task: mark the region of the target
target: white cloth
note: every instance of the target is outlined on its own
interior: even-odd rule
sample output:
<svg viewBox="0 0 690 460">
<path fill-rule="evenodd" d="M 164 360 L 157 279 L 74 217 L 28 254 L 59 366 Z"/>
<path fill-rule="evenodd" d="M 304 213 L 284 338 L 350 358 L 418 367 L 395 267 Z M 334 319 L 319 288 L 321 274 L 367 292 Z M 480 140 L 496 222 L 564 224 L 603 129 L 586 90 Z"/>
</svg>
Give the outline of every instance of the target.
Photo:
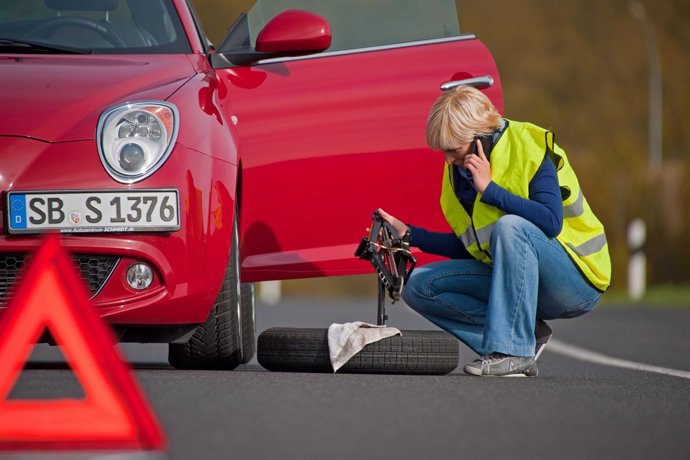
<svg viewBox="0 0 690 460">
<path fill-rule="evenodd" d="M 396 328 L 383 326 L 379 326 L 358 321 L 342 324 L 333 323 L 329 326 L 328 333 L 328 341 L 330 358 L 334 373 L 345 364 L 368 344 L 379 341 L 385 338 L 397 335 L 402 335 L 400 330 Z"/>
</svg>

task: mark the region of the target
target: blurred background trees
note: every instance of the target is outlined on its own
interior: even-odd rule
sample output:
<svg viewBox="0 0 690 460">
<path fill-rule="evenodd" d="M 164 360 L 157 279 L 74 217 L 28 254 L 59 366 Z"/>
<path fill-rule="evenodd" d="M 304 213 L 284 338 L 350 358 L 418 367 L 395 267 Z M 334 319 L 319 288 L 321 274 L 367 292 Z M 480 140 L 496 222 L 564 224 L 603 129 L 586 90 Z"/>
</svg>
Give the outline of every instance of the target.
<svg viewBox="0 0 690 460">
<path fill-rule="evenodd" d="M 507 116 L 527 120 L 555 130 L 559 144 L 567 150 L 589 202 L 605 225 L 614 265 L 614 287 L 624 287 L 628 254 L 626 232 L 631 220 L 639 216 L 647 222 L 647 252 L 650 284 L 687 283 L 690 279 L 690 215 L 686 203 L 690 195 L 690 132 L 687 127 L 690 92 L 687 88 L 690 77 L 690 5 L 682 0 L 640 1 L 655 29 L 660 58 L 663 93 L 662 165 L 659 172 L 649 168 L 648 157 L 648 67 L 646 45 L 641 22 L 631 14 L 629 0 L 561 2 L 543 0 L 493 1 L 465 0 L 457 4 L 463 30 L 475 32 L 493 53 L 501 73 Z"/>
<path fill-rule="evenodd" d="M 648 63 L 645 39 L 641 21 L 632 15 L 629 0 L 582 0 L 575 2 L 551 0 L 456 0 L 461 32 L 476 34 L 491 51 L 497 63 L 503 84 L 506 117 L 529 121 L 554 130 L 557 142 L 565 149 L 577 172 L 588 201 L 605 225 L 614 267 L 613 289 L 625 289 L 628 256 L 626 231 L 633 218 L 643 218 L 647 224 L 648 281 L 650 285 L 690 283 L 690 215 L 687 204 L 690 198 L 690 55 L 690 6 L 687 0 L 639 0 L 655 30 L 660 58 L 663 98 L 662 165 L 657 171 L 648 166 Z M 248 10 L 254 2 L 250 0 L 194 0 L 207 33 L 214 43 L 220 43 L 227 27 L 240 12 Z"/>
</svg>

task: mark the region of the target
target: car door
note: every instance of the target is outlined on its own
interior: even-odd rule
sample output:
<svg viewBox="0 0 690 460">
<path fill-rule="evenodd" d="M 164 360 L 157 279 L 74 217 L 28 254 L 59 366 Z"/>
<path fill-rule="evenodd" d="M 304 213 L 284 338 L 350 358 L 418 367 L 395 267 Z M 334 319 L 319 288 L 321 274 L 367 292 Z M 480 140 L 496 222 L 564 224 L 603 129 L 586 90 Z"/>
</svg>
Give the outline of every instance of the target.
<svg viewBox="0 0 690 460">
<path fill-rule="evenodd" d="M 441 84 L 469 83 L 483 89 L 502 112 L 502 92 L 496 66 L 488 50 L 474 35 L 457 33 L 444 37 L 410 41 L 391 43 L 397 32 L 389 27 L 386 44 L 371 46 L 344 46 L 312 56 L 274 59 L 218 70 L 220 104 L 227 118 L 236 125 L 241 166 L 241 262 L 243 281 L 250 281 L 367 273 L 372 267 L 352 255 L 370 223 L 372 212 L 381 207 L 405 222 L 438 231 L 450 231 L 439 207 L 443 155 L 428 148 L 425 141 L 425 125 L 429 109 L 442 90 Z M 455 2 L 438 1 L 447 6 Z M 342 13 L 336 20 L 343 24 Z"/>
</svg>

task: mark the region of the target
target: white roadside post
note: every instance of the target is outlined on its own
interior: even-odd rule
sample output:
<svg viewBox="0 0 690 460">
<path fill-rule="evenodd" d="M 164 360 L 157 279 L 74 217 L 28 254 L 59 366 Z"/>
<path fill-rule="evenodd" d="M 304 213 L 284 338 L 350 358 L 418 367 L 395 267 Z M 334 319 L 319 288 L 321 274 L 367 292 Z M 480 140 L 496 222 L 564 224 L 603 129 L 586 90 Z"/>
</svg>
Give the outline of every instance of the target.
<svg viewBox="0 0 690 460">
<path fill-rule="evenodd" d="M 628 294 L 631 299 L 636 301 L 642 298 L 645 292 L 646 286 L 646 257 L 643 250 L 646 238 L 646 227 L 645 222 L 640 218 L 636 218 L 629 224 L 627 237 L 630 256 L 628 266 Z"/>
<path fill-rule="evenodd" d="M 266 281 L 260 283 L 259 294 L 259 298 L 261 302 L 267 305 L 275 305 L 279 303 L 281 299 L 282 295 L 282 290 L 281 281 Z"/>
</svg>

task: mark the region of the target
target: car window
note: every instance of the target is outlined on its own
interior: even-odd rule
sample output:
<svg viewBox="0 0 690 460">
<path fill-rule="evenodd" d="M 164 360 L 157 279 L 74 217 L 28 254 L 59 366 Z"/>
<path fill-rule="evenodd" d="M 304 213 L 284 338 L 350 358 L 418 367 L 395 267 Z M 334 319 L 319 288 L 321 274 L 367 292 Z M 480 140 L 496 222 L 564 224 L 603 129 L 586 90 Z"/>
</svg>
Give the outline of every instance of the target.
<svg viewBox="0 0 690 460">
<path fill-rule="evenodd" d="M 1 0 L 0 5 L 0 40 L 5 40 L 0 52 L 7 52 L 9 42 L 19 44 L 25 42 L 103 53 L 129 54 L 134 53 L 190 53 L 191 49 L 171 0 Z M 27 47 L 22 52 L 39 49 Z"/>
<path fill-rule="evenodd" d="M 367 0 L 258 0 L 248 13 L 247 17 L 252 44 L 254 44 L 259 31 L 273 16 L 286 9 L 300 9 L 310 11 L 324 17 L 331 24 L 332 42 L 329 51 L 353 49 L 456 36 L 460 34 L 456 9 L 455 0 L 379 0 L 374 2 Z"/>
</svg>

